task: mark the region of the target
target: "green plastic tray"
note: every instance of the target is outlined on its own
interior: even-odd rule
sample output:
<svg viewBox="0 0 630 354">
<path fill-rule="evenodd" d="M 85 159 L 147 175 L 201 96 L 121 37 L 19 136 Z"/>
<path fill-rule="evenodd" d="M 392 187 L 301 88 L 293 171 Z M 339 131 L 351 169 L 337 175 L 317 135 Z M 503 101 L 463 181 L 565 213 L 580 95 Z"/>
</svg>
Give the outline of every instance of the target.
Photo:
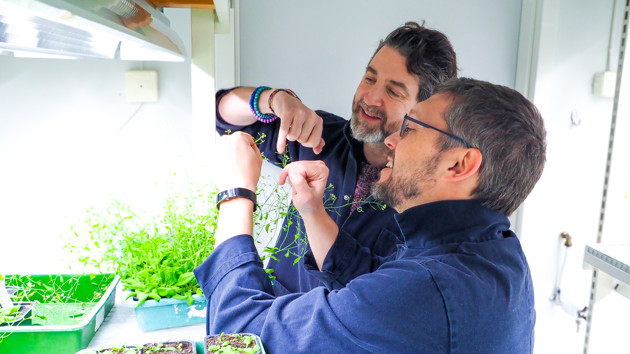
<svg viewBox="0 0 630 354">
<path fill-rule="evenodd" d="M 48 274 L 44 275 L 6 275 L 7 285 L 15 285 L 19 287 L 27 287 L 33 291 L 28 295 L 28 301 L 34 301 L 33 314 L 42 316 L 46 318 L 33 317 L 31 325 L 7 326 L 0 327 L 0 353 L 37 353 L 72 354 L 87 347 L 107 315 L 115 303 L 115 288 L 119 281 L 119 277 L 112 274 L 100 274 L 91 279 L 90 275 L 62 274 Z M 49 289 L 57 289 L 55 293 L 64 293 L 67 297 L 60 302 L 42 295 Z"/>
</svg>

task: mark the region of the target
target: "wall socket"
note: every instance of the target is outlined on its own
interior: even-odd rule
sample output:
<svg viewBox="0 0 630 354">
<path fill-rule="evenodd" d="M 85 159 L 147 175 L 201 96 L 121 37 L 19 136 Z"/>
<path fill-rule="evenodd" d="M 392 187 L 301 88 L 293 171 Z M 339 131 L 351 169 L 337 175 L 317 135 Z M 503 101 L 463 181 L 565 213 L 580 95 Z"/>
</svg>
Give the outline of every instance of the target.
<svg viewBox="0 0 630 354">
<path fill-rule="evenodd" d="M 130 70 L 125 72 L 125 91 L 127 102 L 158 102 L 158 75 L 156 70 Z"/>
<path fill-rule="evenodd" d="M 615 92 L 616 88 L 616 83 L 617 73 L 612 71 L 605 71 L 596 73 L 593 78 L 593 95 L 601 97 L 605 97 L 609 98 L 614 97 Z"/>
</svg>

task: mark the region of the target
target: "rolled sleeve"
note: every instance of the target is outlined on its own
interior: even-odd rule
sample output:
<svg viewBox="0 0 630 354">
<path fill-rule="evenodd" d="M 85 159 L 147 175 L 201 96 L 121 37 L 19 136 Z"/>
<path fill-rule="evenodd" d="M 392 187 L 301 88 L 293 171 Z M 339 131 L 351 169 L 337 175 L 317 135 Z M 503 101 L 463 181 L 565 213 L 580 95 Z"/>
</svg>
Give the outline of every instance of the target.
<svg viewBox="0 0 630 354">
<path fill-rule="evenodd" d="M 208 258 L 199 266 L 193 271 L 198 282 L 205 296 L 210 297 L 223 277 L 235 268 L 250 262 L 256 263 L 262 267 L 262 263 L 256 249 L 251 235 L 238 235 L 227 240 L 216 248 Z"/>
</svg>

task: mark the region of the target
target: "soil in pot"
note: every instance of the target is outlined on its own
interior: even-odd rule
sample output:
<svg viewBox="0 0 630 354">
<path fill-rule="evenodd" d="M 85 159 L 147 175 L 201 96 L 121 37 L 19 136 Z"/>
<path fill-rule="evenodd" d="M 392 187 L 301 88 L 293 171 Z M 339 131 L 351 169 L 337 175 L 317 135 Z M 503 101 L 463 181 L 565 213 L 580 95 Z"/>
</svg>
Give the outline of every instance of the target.
<svg viewBox="0 0 630 354">
<path fill-rule="evenodd" d="M 256 337 L 248 334 L 225 334 L 223 333 L 219 335 L 209 336 L 205 337 L 205 346 L 207 354 L 237 353 L 254 354 L 261 352 L 261 347 L 257 341 Z"/>
<path fill-rule="evenodd" d="M 147 353 L 156 354 L 196 354 L 196 347 L 193 342 L 187 341 L 181 341 L 177 342 L 155 343 L 149 343 L 139 346 L 123 346 L 107 348 L 92 351 L 88 351 L 84 354 L 143 354 Z"/>
</svg>

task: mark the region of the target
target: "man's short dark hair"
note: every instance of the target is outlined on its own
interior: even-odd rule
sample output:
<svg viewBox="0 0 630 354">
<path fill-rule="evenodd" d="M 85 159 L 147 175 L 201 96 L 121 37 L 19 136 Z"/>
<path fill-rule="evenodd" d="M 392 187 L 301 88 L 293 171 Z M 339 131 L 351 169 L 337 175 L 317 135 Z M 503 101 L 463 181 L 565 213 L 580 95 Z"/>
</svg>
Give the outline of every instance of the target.
<svg viewBox="0 0 630 354">
<path fill-rule="evenodd" d="M 504 213 L 509 216 L 525 199 L 541 176 L 546 158 L 546 133 L 542 117 L 536 107 L 517 91 L 506 87 L 468 78 L 449 80 L 436 87 L 433 94 L 448 94 L 454 99 L 445 116 L 445 120 L 451 132 L 465 140 L 482 153 L 483 158 L 479 173 L 478 185 L 473 192 L 473 197 L 484 200 L 485 206 Z M 442 139 L 441 143 L 443 150 L 459 146 L 460 142 L 450 139 Z"/>
<path fill-rule="evenodd" d="M 457 70 L 456 55 L 450 42 L 446 36 L 440 32 L 426 27 L 415 22 L 406 22 L 404 25 L 399 27 L 390 33 L 385 39 L 380 41 L 379 45 L 372 57 L 385 45 L 394 49 L 407 59 L 407 68 L 408 72 L 417 76 L 420 81 L 420 85 L 417 100 L 422 101 L 430 97 L 435 86 L 440 83 L 450 78 L 457 76 Z"/>
</svg>

